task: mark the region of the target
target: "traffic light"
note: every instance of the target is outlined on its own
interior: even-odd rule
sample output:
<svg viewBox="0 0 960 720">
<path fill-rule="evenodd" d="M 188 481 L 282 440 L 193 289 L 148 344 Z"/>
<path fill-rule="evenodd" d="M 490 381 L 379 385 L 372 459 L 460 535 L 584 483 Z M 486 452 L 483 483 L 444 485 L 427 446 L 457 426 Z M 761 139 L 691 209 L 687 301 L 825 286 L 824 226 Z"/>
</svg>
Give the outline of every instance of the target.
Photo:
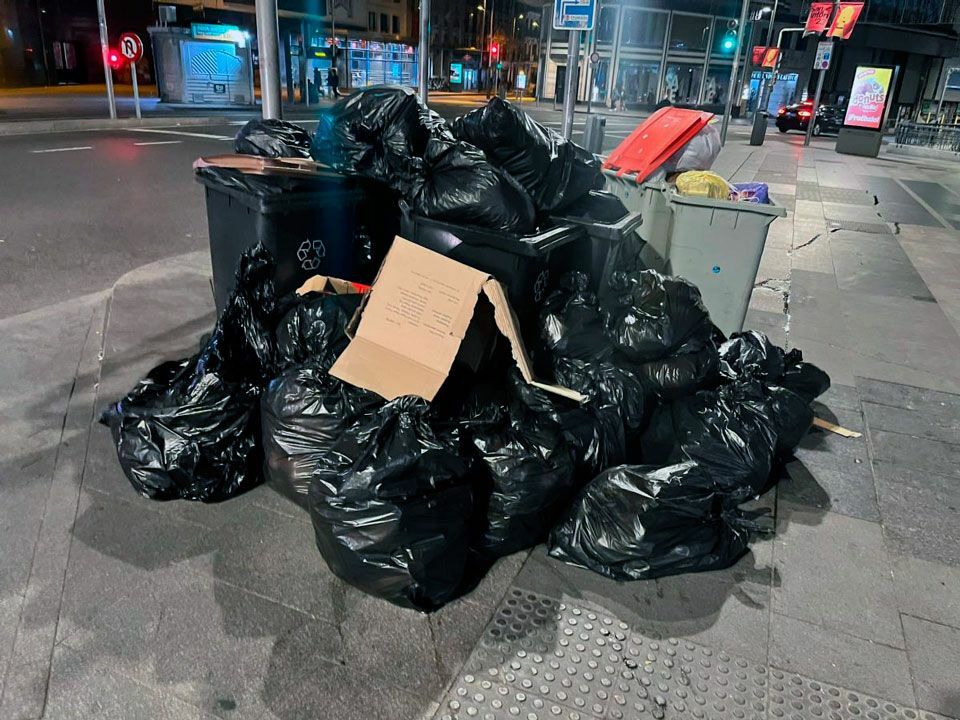
<svg viewBox="0 0 960 720">
<path fill-rule="evenodd" d="M 118 50 L 110 48 L 106 52 L 106 57 L 108 65 L 114 70 L 119 69 L 123 64 L 123 58 Z"/>
<path fill-rule="evenodd" d="M 736 36 L 733 32 L 728 32 L 723 39 L 721 43 L 721 49 L 725 52 L 732 52 L 736 46 Z"/>
<path fill-rule="evenodd" d="M 498 62 L 496 66 L 497 71 L 498 70 L 502 70 L 503 66 L 502 62 Z"/>
<path fill-rule="evenodd" d="M 495 43 L 490 45 L 490 51 L 491 55 L 496 56 L 498 55 L 499 48 L 497 44 Z"/>
</svg>

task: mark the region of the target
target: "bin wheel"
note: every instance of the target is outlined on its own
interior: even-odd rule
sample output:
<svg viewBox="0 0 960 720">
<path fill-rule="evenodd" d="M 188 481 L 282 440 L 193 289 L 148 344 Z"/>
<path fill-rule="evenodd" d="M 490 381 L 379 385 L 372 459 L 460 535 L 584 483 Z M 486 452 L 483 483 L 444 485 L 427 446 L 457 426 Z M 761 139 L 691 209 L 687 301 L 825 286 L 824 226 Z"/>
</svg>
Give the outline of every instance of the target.
<svg viewBox="0 0 960 720">
<path fill-rule="evenodd" d="M 782 127 L 778 126 L 778 130 L 781 134 L 785 134 L 787 131 L 788 130 L 784 127 Z"/>
<path fill-rule="evenodd" d="M 818 122 L 814 124 L 813 133 L 814 136 L 820 136 L 822 133 L 822 129 L 821 124 Z"/>
</svg>

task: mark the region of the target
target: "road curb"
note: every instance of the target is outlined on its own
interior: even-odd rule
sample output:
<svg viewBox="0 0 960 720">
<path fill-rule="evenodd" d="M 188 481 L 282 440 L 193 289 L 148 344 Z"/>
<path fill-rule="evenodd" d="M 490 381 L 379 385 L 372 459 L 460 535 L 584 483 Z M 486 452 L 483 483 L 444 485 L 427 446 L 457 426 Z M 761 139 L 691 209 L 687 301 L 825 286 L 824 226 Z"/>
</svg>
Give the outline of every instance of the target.
<svg viewBox="0 0 960 720">
<path fill-rule="evenodd" d="M 0 136 L 43 134 L 77 131 L 107 130 L 144 127 L 166 127 L 207 125 L 237 118 L 233 115 L 216 115 L 214 116 L 179 117 L 150 117 L 139 120 L 135 118 L 125 118 L 114 120 L 106 118 L 18 121 L 0 123 Z"/>
</svg>

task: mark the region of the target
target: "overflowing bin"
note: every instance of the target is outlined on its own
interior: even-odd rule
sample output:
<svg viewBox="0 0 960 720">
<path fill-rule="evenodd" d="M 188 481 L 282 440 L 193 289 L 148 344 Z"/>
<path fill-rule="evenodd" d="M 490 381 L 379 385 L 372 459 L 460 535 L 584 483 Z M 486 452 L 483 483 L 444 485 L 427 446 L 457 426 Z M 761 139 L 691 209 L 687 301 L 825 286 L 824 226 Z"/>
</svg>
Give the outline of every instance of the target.
<svg viewBox="0 0 960 720">
<path fill-rule="evenodd" d="M 641 216 L 637 231 L 644 244 L 640 251 L 640 258 L 645 266 L 660 271 L 665 271 L 665 259 L 668 254 L 672 219 L 672 214 L 667 203 L 667 184 L 662 180 L 638 183 L 635 174 L 619 174 L 609 171 L 604 171 L 607 191 L 619 198 L 628 210 Z"/>
<path fill-rule="evenodd" d="M 197 166 L 197 179 L 205 188 L 215 301 L 218 312 L 222 311 L 233 289 L 235 269 L 242 253 L 261 242 L 276 260 L 276 286 L 281 295 L 293 291 L 308 278 L 317 274 L 348 278 L 365 283 L 371 282 L 398 228 L 399 214 L 390 212 L 391 203 L 383 190 L 361 180 L 329 172 L 312 172 L 309 177 L 283 171 L 277 162 L 258 161 L 256 168 L 252 162 L 245 168 L 219 166 L 214 159 Z"/>
</svg>

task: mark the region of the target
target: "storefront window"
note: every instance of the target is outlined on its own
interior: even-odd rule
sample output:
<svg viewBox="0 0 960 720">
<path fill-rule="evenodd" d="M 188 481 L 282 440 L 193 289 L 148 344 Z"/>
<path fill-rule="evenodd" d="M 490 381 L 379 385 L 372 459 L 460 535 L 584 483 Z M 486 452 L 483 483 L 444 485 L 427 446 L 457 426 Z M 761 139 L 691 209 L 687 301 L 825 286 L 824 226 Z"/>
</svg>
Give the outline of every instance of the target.
<svg viewBox="0 0 960 720">
<path fill-rule="evenodd" d="M 670 41 L 670 50 L 696 52 L 702 52 L 706 50 L 708 42 L 710 25 L 710 18 L 706 16 L 699 16 L 673 13 Z"/>
<path fill-rule="evenodd" d="M 731 71 L 731 66 L 727 65 L 716 65 L 710 64 L 705 85 L 703 103 L 710 104 L 724 103 L 726 100 L 726 94 L 729 88 Z"/>
<path fill-rule="evenodd" d="M 603 44 L 609 44 L 613 42 L 614 38 L 617 13 L 617 7 L 602 6 L 597 24 L 597 42 Z"/>
<path fill-rule="evenodd" d="M 666 66 L 663 92 L 662 97 L 668 100 L 673 104 L 696 104 L 699 100 L 699 95 L 702 76 L 702 65 L 671 63 Z"/>
<path fill-rule="evenodd" d="M 657 101 L 656 97 L 659 75 L 660 64 L 658 62 L 626 59 L 621 59 L 617 79 L 617 84 L 614 90 L 614 98 L 620 95 L 625 106 L 630 107 L 655 105 Z"/>
<path fill-rule="evenodd" d="M 416 76 L 416 55 L 413 47 L 398 43 L 385 43 L 360 40 L 350 40 L 350 66 L 352 85 L 358 87 L 385 84 L 414 85 Z"/>
<path fill-rule="evenodd" d="M 623 28 L 621 34 L 622 44 L 628 47 L 658 49 L 662 48 L 666 31 L 667 17 L 666 13 L 641 10 L 625 9 L 623 15 Z"/>
<path fill-rule="evenodd" d="M 592 101 L 601 103 L 605 102 L 608 94 L 608 87 L 610 64 L 610 59 L 603 59 L 592 69 Z"/>
</svg>

